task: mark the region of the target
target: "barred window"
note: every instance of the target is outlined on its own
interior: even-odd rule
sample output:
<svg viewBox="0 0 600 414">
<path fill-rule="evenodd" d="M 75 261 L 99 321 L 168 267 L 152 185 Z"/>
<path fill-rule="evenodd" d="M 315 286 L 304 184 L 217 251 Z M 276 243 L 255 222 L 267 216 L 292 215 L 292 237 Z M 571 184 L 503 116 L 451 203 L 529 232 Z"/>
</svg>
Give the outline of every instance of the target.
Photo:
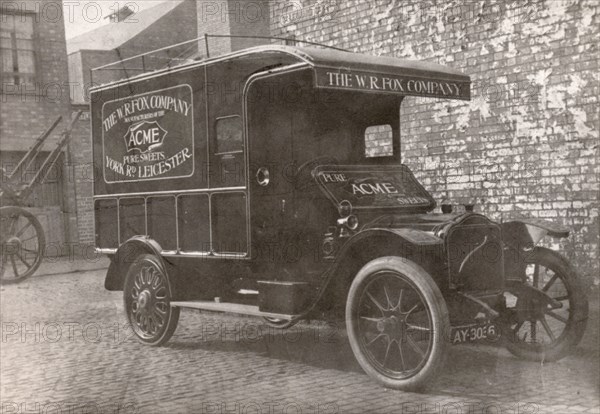
<svg viewBox="0 0 600 414">
<path fill-rule="evenodd" d="M 36 77 L 34 27 L 34 15 L 24 14 L 0 14 L 1 23 L 0 30 L 1 82 L 2 86 L 9 85 L 18 85 L 26 83 L 33 83 Z"/>
</svg>

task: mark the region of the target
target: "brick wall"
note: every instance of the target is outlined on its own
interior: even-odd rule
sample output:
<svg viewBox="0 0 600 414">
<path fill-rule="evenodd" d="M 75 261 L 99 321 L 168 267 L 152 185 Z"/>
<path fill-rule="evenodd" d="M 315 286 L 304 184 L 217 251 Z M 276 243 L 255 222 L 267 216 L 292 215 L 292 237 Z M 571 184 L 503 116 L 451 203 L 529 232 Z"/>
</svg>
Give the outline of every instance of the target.
<svg viewBox="0 0 600 414">
<path fill-rule="evenodd" d="M 543 241 L 550 247 L 560 249 L 586 278 L 589 283 L 598 284 L 599 238 L 599 164 L 598 67 L 599 3 L 594 0 L 556 0 L 517 2 L 492 1 L 484 2 L 456 1 L 353 1 L 290 2 L 272 3 L 271 30 L 273 36 L 295 36 L 300 39 L 320 42 L 367 54 L 385 55 L 436 62 L 459 69 L 472 76 L 472 101 L 464 103 L 408 97 L 403 104 L 401 126 L 403 159 L 439 202 L 445 196 L 457 203 L 476 202 L 476 210 L 501 221 L 519 215 L 544 218 L 564 224 L 574 230 L 568 239 Z"/>
<path fill-rule="evenodd" d="M 83 245 L 90 245 L 94 243 L 93 199 L 93 185 L 95 170 L 92 161 L 92 155 L 91 132 L 89 114 L 89 108 L 87 104 L 81 104 L 77 105 L 73 105 L 73 112 L 82 110 L 82 115 L 74 127 L 72 140 L 70 144 L 70 153 L 71 155 L 69 169 L 70 177 L 75 186 L 76 212 L 78 242 Z"/>
<path fill-rule="evenodd" d="M 36 64 L 37 78 L 35 84 L 20 85 L 15 88 L 11 87 L 7 88 L 8 93 L 1 93 L 0 97 L 2 108 L 0 112 L 0 130 L 2 134 L 2 143 L 3 149 L 14 150 L 27 150 L 38 135 L 49 126 L 59 115 L 68 115 L 70 106 L 67 87 L 68 79 L 64 23 L 62 18 L 55 19 L 53 14 L 50 19 L 51 3 L 62 10 L 62 5 L 60 1 L 48 1 L 46 8 L 39 8 L 39 2 L 31 0 L 24 0 L 16 2 L 10 2 L 11 8 L 7 4 L 3 4 L 0 11 L 5 12 L 12 10 L 16 6 L 18 11 L 25 10 L 34 12 L 34 21 L 37 48 L 37 60 Z"/>
<path fill-rule="evenodd" d="M 70 54 L 68 57 L 69 67 L 69 79 L 73 86 L 70 90 L 71 94 L 71 100 L 73 104 L 83 104 L 89 102 L 89 89 L 92 84 L 100 84 L 109 82 L 115 78 L 115 72 L 125 78 L 125 74 L 120 71 L 98 71 L 94 73 L 93 83 L 91 77 L 90 68 L 94 68 L 116 61 L 120 58 L 115 50 L 82 50 Z"/>
<path fill-rule="evenodd" d="M 269 1 L 263 1 L 237 2 L 230 2 L 230 7 L 234 12 L 234 19 L 230 19 L 230 29 L 232 35 L 241 36 L 270 36 L 269 23 Z M 232 50 L 239 50 L 250 47 L 265 44 L 266 40 L 249 38 L 234 38 L 232 41 Z"/>
<path fill-rule="evenodd" d="M 52 124 L 57 117 L 62 115 L 64 120 L 44 147 L 52 151 L 55 142 L 69 120 L 71 115 L 70 109 L 66 47 L 64 26 L 61 1 L 47 1 L 19 0 L 21 1 L 3 2 L 0 11 L 4 12 L 19 11 L 32 12 L 34 17 L 36 51 L 37 55 L 36 68 L 37 78 L 34 84 L 26 84 L 4 88 L 4 92 L 0 92 L 0 131 L 1 143 L 0 147 L 3 152 L 26 151 L 33 143 L 36 138 Z M 46 230 L 46 243 L 64 246 L 64 242 L 76 240 L 76 220 L 74 206 L 74 189 L 66 174 L 63 173 L 60 205 L 35 210 Z M 47 225 L 48 220 L 52 221 L 51 226 Z"/>
</svg>

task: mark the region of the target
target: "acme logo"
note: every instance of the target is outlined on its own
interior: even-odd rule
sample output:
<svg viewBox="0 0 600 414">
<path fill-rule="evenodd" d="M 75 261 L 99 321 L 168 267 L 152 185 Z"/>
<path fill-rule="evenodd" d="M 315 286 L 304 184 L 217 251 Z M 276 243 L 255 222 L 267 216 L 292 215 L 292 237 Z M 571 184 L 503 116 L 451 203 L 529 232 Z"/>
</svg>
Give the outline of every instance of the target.
<svg viewBox="0 0 600 414">
<path fill-rule="evenodd" d="M 351 180 L 347 186 L 345 186 L 346 191 L 348 191 L 358 198 L 365 196 L 371 196 L 379 194 L 386 195 L 399 194 L 398 190 L 393 183 L 389 182 L 377 182 L 369 177 L 364 179 L 359 179 Z"/>
<path fill-rule="evenodd" d="M 167 133 L 167 131 L 160 126 L 157 121 L 147 122 L 149 121 L 144 121 L 130 126 L 124 137 L 127 150 L 129 152 L 136 150 L 142 153 L 147 153 L 161 146 Z"/>
</svg>

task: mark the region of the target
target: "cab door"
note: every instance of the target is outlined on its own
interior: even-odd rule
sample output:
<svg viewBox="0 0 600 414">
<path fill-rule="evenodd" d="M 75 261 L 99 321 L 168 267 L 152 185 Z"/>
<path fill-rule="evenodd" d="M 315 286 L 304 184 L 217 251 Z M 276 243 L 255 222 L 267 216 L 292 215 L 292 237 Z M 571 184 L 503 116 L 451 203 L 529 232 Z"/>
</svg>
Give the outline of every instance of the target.
<svg viewBox="0 0 600 414">
<path fill-rule="evenodd" d="M 295 164 L 293 160 L 293 110 L 272 96 L 265 94 L 266 81 L 255 81 L 250 88 L 246 102 L 250 102 L 247 113 L 249 152 L 249 182 L 251 198 L 250 203 L 253 258 L 273 269 L 282 272 L 281 262 L 289 262 L 290 256 L 294 254 L 294 246 L 290 246 L 295 220 L 295 205 L 294 182 Z"/>
</svg>

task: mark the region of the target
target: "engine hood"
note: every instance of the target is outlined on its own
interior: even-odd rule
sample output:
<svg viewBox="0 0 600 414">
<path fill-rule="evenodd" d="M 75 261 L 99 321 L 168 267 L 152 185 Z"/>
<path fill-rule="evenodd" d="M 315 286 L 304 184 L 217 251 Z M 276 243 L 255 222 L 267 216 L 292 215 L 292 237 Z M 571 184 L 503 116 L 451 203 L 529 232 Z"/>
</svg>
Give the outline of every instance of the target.
<svg viewBox="0 0 600 414">
<path fill-rule="evenodd" d="M 430 231 L 456 221 L 460 217 L 465 215 L 465 213 L 437 214 L 429 213 L 427 214 L 410 214 L 406 215 L 398 214 L 387 214 L 383 215 L 367 214 L 361 215 L 361 219 L 366 220 L 362 229 L 375 228 L 387 228 L 391 229 L 400 228 L 416 228 L 425 231 Z"/>
<path fill-rule="evenodd" d="M 350 203 L 354 212 L 373 211 L 401 213 L 405 212 L 422 213 L 434 210 L 435 202 L 431 195 L 422 187 L 408 167 L 404 165 L 382 166 L 353 166 L 323 165 L 315 168 L 311 174 L 325 196 L 339 209 L 342 202 Z"/>
</svg>

